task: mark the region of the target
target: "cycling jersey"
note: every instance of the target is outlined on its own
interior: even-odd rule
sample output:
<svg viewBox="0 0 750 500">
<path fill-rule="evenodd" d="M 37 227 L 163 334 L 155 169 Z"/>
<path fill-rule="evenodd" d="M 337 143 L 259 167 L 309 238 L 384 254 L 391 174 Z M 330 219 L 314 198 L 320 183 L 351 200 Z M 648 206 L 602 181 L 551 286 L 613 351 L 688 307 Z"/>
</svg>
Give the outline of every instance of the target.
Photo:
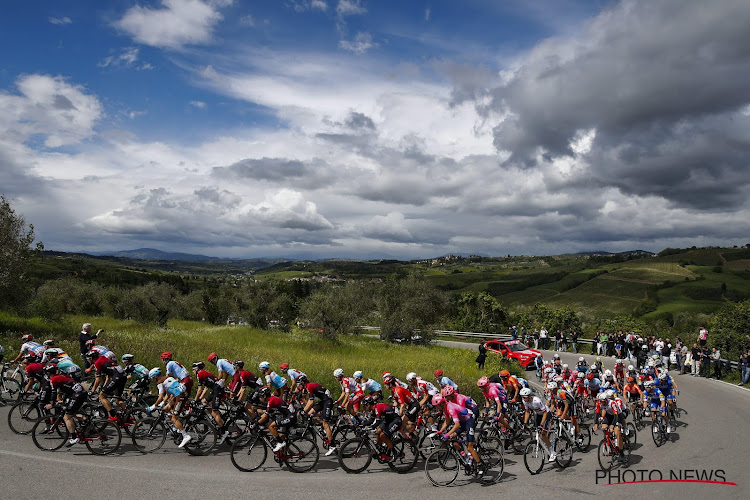
<svg viewBox="0 0 750 500">
<path fill-rule="evenodd" d="M 653 391 L 646 391 L 643 396 L 646 401 L 649 402 L 651 409 L 658 409 L 665 400 L 665 398 L 663 394 L 658 388 L 654 388 Z"/>
<path fill-rule="evenodd" d="M 339 383 L 343 392 L 346 393 L 355 394 L 362 391 L 361 387 L 357 384 L 354 378 L 347 377 L 343 377 Z"/>
<path fill-rule="evenodd" d="M 407 405 L 412 403 L 416 401 L 413 394 L 407 389 L 400 387 L 394 387 L 392 392 L 393 396 L 393 400 L 396 405 L 406 404 Z"/>
<path fill-rule="evenodd" d="M 65 359 L 63 358 L 72 359 L 69 355 L 63 351 L 62 351 L 58 349 L 59 352 L 55 359 Z M 41 361 L 42 363 L 46 363 L 50 361 L 51 359 L 48 354 L 48 352 L 46 349 L 45 352 L 43 356 Z"/>
<path fill-rule="evenodd" d="M 44 365 L 40 363 L 29 363 L 26 367 L 25 371 L 28 377 L 40 380 L 44 377 Z"/>
<path fill-rule="evenodd" d="M 67 397 L 71 397 L 87 393 L 81 384 L 66 376 L 57 374 L 50 378 L 50 383 L 53 388 Z"/>
<path fill-rule="evenodd" d="M 543 415 L 546 413 L 550 412 L 550 410 L 544 402 L 537 396 L 533 396 L 531 401 L 526 401 L 524 398 L 523 403 L 526 410 L 531 411 L 538 415 Z"/>
<path fill-rule="evenodd" d="M 186 388 L 184 384 L 172 377 L 167 377 L 163 382 L 157 385 L 159 395 L 166 393 L 176 397 L 186 393 Z"/>
<path fill-rule="evenodd" d="M 455 393 L 455 401 L 457 404 L 466 408 L 476 415 L 478 412 L 478 408 L 476 402 L 471 398 L 463 394 Z"/>
<path fill-rule="evenodd" d="M 673 399 L 675 398 L 673 381 L 670 375 L 664 380 L 658 379 L 656 383 L 656 388 L 662 392 L 667 399 Z"/>
<path fill-rule="evenodd" d="M 225 359 L 218 359 L 216 365 L 220 377 L 224 373 L 228 374 L 230 377 L 234 375 L 235 371 L 234 367 L 232 363 Z"/>
<path fill-rule="evenodd" d="M 253 391 L 257 388 L 262 386 L 262 381 L 251 372 L 246 370 L 236 370 L 232 378 L 230 385 L 230 389 L 232 393 L 236 394 L 240 391 L 241 387 L 249 387 Z"/>
<path fill-rule="evenodd" d="M 458 404 L 448 401 L 445 404 L 444 412 L 447 418 L 449 418 L 454 422 L 464 422 L 473 416 L 471 412 L 466 408 Z"/>
<path fill-rule="evenodd" d="M 438 384 L 441 388 L 449 385 L 449 386 L 453 387 L 456 391 L 458 390 L 458 386 L 452 380 L 445 376 L 442 377 L 438 379 Z"/>
<path fill-rule="evenodd" d="M 59 372 L 67 375 L 77 381 L 80 381 L 81 369 L 78 365 L 74 363 L 72 359 L 68 357 L 61 359 L 59 357 L 55 360 Z"/>
<path fill-rule="evenodd" d="M 223 391 L 224 385 L 224 381 L 220 379 L 212 373 L 206 370 L 199 370 L 196 375 L 198 382 L 199 386 L 207 387 L 213 391 L 220 389 Z"/>
<path fill-rule="evenodd" d="M 97 373 L 110 376 L 112 378 L 116 378 L 125 377 L 125 373 L 122 367 L 117 364 L 116 362 L 109 358 L 103 356 L 99 356 L 95 361 L 93 366 L 95 367 Z"/>
<path fill-rule="evenodd" d="M 167 375 L 171 375 L 173 377 L 178 380 L 182 380 L 190 376 L 189 372 L 184 366 L 179 363 L 175 361 L 169 361 L 166 365 L 165 371 Z"/>
<path fill-rule="evenodd" d="M 423 397 L 426 395 L 433 396 L 439 393 L 438 389 L 430 382 L 417 377 L 416 390 L 419 397 Z"/>
<path fill-rule="evenodd" d="M 103 346 L 97 345 L 95 345 L 90 349 L 99 353 L 101 358 L 103 356 L 110 359 L 114 361 L 116 361 L 116 356 L 114 352 Z"/>
<path fill-rule="evenodd" d="M 313 397 L 321 400 L 328 399 L 332 399 L 330 391 L 326 388 L 320 384 L 312 382 L 306 384 L 305 389 L 308 394 Z"/>
<path fill-rule="evenodd" d="M 29 341 L 22 344 L 20 351 L 21 354 L 26 353 L 33 354 L 37 356 L 41 356 L 45 353 L 45 348 L 40 344 L 33 341 Z"/>
<path fill-rule="evenodd" d="M 368 379 L 360 384 L 362 391 L 367 391 L 371 394 L 378 392 L 382 392 L 382 386 L 376 381 L 372 379 Z"/>
<path fill-rule="evenodd" d="M 285 386 L 287 382 L 287 379 L 280 376 L 275 373 L 276 372 L 271 371 L 270 374 L 265 375 L 266 385 L 274 389 L 279 389 Z"/>
<path fill-rule="evenodd" d="M 140 364 L 130 364 L 125 367 L 125 373 L 133 376 L 134 379 L 140 380 L 144 378 L 148 378 L 149 373 L 149 369 L 144 366 Z"/>
<path fill-rule="evenodd" d="M 502 403 L 507 403 L 507 394 L 504 388 L 501 384 L 493 383 L 488 383 L 486 391 L 482 391 L 485 397 L 488 401 L 494 401 Z"/>
<path fill-rule="evenodd" d="M 306 376 L 304 373 L 298 370 L 289 368 L 286 373 L 292 380 L 296 382 L 296 381 L 300 375 L 302 375 Z"/>
</svg>

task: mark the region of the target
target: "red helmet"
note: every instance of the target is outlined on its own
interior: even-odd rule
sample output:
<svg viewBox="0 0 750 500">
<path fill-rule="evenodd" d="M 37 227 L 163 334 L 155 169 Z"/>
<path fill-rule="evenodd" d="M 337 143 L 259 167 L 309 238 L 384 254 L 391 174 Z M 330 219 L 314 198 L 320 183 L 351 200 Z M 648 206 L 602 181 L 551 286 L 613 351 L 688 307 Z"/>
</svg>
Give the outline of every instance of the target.
<svg viewBox="0 0 750 500">
<path fill-rule="evenodd" d="M 481 388 L 481 387 L 485 387 L 488 385 L 489 381 L 489 380 L 486 376 L 482 376 L 477 382 L 477 386 Z"/>
<path fill-rule="evenodd" d="M 449 385 L 446 385 L 446 386 L 442 388 L 441 393 L 444 398 L 448 398 L 454 395 L 455 391 L 453 387 Z"/>
<path fill-rule="evenodd" d="M 434 373 L 433 373 L 436 378 L 442 377 L 443 375 L 443 371 L 440 369 L 436 370 L 435 369 Z"/>
<path fill-rule="evenodd" d="M 32 340 L 33 340 L 33 335 L 29 334 L 26 334 L 22 336 L 22 341 L 25 342 Z"/>
<path fill-rule="evenodd" d="M 386 371 L 387 372 L 383 372 L 382 377 L 384 381 L 387 378 L 385 377 L 391 376 L 391 373 Z"/>
<path fill-rule="evenodd" d="M 586 375 L 586 379 L 591 380 L 595 377 L 594 374 L 595 373 L 589 373 Z"/>
<path fill-rule="evenodd" d="M 174 355 L 170 352 L 163 352 L 160 356 L 162 360 L 171 360 L 173 356 Z"/>
<path fill-rule="evenodd" d="M 395 382 L 393 377 L 389 374 L 387 374 L 387 375 L 383 377 L 383 380 L 386 385 L 389 385 Z"/>
<path fill-rule="evenodd" d="M 207 359 L 208 359 L 208 361 L 212 362 L 218 359 L 218 354 L 214 352 L 210 354 L 209 355 Z"/>
<path fill-rule="evenodd" d="M 283 363 L 280 365 L 280 369 L 287 369 L 289 368 L 289 364 L 287 363 Z"/>
</svg>

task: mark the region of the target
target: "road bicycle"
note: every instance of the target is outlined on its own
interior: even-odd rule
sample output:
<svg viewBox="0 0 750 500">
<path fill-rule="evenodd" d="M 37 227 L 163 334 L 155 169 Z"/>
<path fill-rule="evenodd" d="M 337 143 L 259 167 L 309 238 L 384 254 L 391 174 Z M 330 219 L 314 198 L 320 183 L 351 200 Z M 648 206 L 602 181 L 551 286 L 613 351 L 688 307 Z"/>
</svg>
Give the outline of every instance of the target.
<svg viewBox="0 0 750 500">
<path fill-rule="evenodd" d="M 5 362 L 2 366 L 2 372 L 0 375 L 0 403 L 3 405 L 12 404 L 21 397 L 23 384 L 23 377 L 19 380 L 15 375 L 16 372 L 21 373 L 18 368 L 8 376 L 8 368 L 10 363 Z"/>
<path fill-rule="evenodd" d="M 570 419 L 563 420 L 558 420 L 558 426 L 557 431 L 560 436 L 564 435 L 567 439 L 573 443 L 578 451 L 587 452 L 591 442 L 591 432 L 587 424 L 579 423 L 580 432 L 576 432 L 575 427 Z"/>
<path fill-rule="evenodd" d="M 131 432 L 132 441 L 137 450 L 143 453 L 150 453 L 156 451 L 162 447 L 168 435 L 172 438 L 175 445 L 179 445 L 183 439 L 183 435 L 174 424 L 166 411 L 156 408 L 151 415 L 136 423 Z M 215 448 L 217 439 L 215 422 L 205 412 L 205 406 L 192 401 L 191 407 L 184 419 L 183 423 L 184 429 L 192 439 L 183 447 L 189 454 L 199 456 L 208 454 Z"/>
<path fill-rule="evenodd" d="M 247 472 L 256 470 L 264 464 L 267 458 L 269 449 L 273 450 L 274 446 L 268 432 L 255 424 L 251 424 L 248 432 L 235 441 L 231 446 L 230 457 L 233 465 L 240 471 Z M 286 438 L 285 445 L 278 451 L 272 451 L 273 459 L 279 466 L 286 465 L 291 471 L 299 473 L 310 471 L 317 465 L 320 453 L 315 440 L 306 435 L 295 435 L 291 433 Z"/>
<path fill-rule="evenodd" d="M 476 477 L 483 483 L 490 484 L 497 482 L 503 476 L 504 466 L 504 459 L 501 452 L 495 449 L 487 449 L 478 444 L 476 450 L 480 458 L 479 464 L 474 462 L 471 454 L 465 451 L 463 447 L 466 441 L 453 438 L 443 442 L 440 447 L 432 451 L 425 461 L 425 473 L 430 481 L 436 486 L 447 486 L 453 483 L 458 476 L 459 470 L 463 469 L 464 475 Z"/>
<path fill-rule="evenodd" d="M 8 413 L 7 418 L 8 425 L 12 432 L 22 435 L 28 435 L 32 430 L 37 421 L 43 416 L 47 416 L 50 412 L 41 405 L 39 395 L 35 395 L 33 399 L 20 399 L 13 405 Z"/>
<path fill-rule="evenodd" d="M 651 432 L 654 442 L 657 447 L 661 447 L 668 439 L 666 423 L 663 416 L 661 411 L 658 411 L 658 413 L 653 419 L 651 425 L 652 432 Z M 650 414 L 646 414 L 646 416 L 650 416 Z"/>
<path fill-rule="evenodd" d="M 628 434 L 626 434 L 619 423 L 615 425 L 621 428 L 621 434 L 623 445 L 621 450 L 617 445 L 617 440 L 615 434 L 610 429 L 609 425 L 607 429 L 603 429 L 604 436 L 598 447 L 598 460 L 600 467 L 604 472 L 608 471 L 618 462 L 627 468 L 630 461 L 631 445 Z"/>
<path fill-rule="evenodd" d="M 340 447 L 338 451 L 338 460 L 342 468 L 348 473 L 359 473 L 368 468 L 374 457 L 380 464 L 387 463 L 390 469 L 399 473 L 406 473 L 416 466 L 419 455 L 417 447 L 411 438 L 401 435 L 392 439 L 393 448 L 389 449 L 383 445 L 378 445 L 371 436 L 370 432 L 361 432 L 359 436 L 346 440 Z"/>
<path fill-rule="evenodd" d="M 541 437 L 541 433 L 547 430 L 542 427 L 537 427 L 531 441 L 527 445 L 524 452 L 524 464 L 528 471 L 533 475 L 540 473 L 549 455 L 549 453 Z M 566 436 L 558 436 L 556 430 L 552 430 L 548 432 L 548 437 L 551 445 L 556 454 L 555 462 L 560 468 L 565 468 L 572 462 L 573 444 Z"/>
<path fill-rule="evenodd" d="M 98 455 L 106 455 L 114 453 L 119 449 L 122 437 L 119 426 L 114 422 L 84 414 L 76 414 L 74 418 L 76 430 L 75 435 L 87 448 L 92 453 Z M 58 404 L 59 413 L 53 416 L 40 418 L 35 424 L 31 431 L 33 443 L 40 449 L 46 451 L 56 451 L 65 445 L 71 436 L 64 422 L 64 412 Z"/>
<path fill-rule="evenodd" d="M 343 413 L 339 413 L 332 418 L 333 423 L 330 426 L 332 437 L 332 441 L 329 440 L 319 417 L 315 415 L 311 416 L 300 411 L 299 417 L 303 424 L 292 432 L 294 432 L 307 437 L 315 441 L 317 436 L 321 441 L 323 447 L 326 451 L 332 446 L 338 446 L 345 441 L 355 435 L 357 423 L 352 416 Z"/>
</svg>

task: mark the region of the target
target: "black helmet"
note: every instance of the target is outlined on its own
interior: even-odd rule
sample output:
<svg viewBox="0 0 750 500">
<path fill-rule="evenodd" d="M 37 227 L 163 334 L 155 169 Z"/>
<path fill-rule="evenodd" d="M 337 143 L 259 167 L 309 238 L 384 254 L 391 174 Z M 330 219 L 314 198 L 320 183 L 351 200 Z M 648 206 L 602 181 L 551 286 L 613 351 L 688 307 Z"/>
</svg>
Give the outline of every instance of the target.
<svg viewBox="0 0 750 500">
<path fill-rule="evenodd" d="M 308 379 L 306 375 L 304 374 L 300 374 L 297 379 L 296 381 L 298 385 L 308 382 Z"/>
<path fill-rule="evenodd" d="M 262 397 L 267 397 L 269 396 L 271 392 L 269 388 L 265 386 L 259 389 L 259 395 Z"/>
<path fill-rule="evenodd" d="M 58 368 L 56 364 L 49 364 L 44 367 L 44 372 L 48 374 L 55 374 L 58 372 Z"/>
<path fill-rule="evenodd" d="M 202 361 L 197 361 L 193 363 L 192 366 L 194 370 L 197 369 L 199 370 L 204 368 L 205 367 L 205 363 Z"/>
<path fill-rule="evenodd" d="M 99 351 L 93 350 L 91 350 L 86 353 L 86 357 L 93 359 L 97 359 L 100 355 Z"/>
<path fill-rule="evenodd" d="M 365 405 L 371 405 L 375 403 L 375 399 L 369 395 L 362 400 L 362 404 Z"/>
<path fill-rule="evenodd" d="M 38 359 L 38 358 L 35 354 L 31 353 L 29 353 L 25 355 L 23 359 L 26 361 L 30 363 L 36 362 Z"/>
<path fill-rule="evenodd" d="M 240 360 L 236 360 L 235 362 L 234 360 L 233 366 L 234 366 L 241 369 L 244 368 L 244 361 Z"/>
</svg>

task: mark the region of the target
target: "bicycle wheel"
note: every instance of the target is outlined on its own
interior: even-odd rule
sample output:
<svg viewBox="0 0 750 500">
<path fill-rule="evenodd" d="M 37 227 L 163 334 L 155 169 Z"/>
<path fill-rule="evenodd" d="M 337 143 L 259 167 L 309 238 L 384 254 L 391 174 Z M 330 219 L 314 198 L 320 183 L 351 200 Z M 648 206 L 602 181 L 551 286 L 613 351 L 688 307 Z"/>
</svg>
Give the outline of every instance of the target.
<svg viewBox="0 0 750 500">
<path fill-rule="evenodd" d="M 557 436 L 554 442 L 554 450 L 556 454 L 555 462 L 562 468 L 567 468 L 572 461 L 574 446 L 573 444 L 566 434 L 559 436 Z"/>
<path fill-rule="evenodd" d="M 341 425 L 332 433 L 333 442 L 337 447 L 347 440 L 354 437 L 356 434 L 356 430 L 354 426 L 348 425 Z"/>
<path fill-rule="evenodd" d="M 191 436 L 191 440 L 185 445 L 184 449 L 190 454 L 196 456 L 204 456 L 211 452 L 216 445 L 217 438 L 215 424 L 205 416 L 201 416 L 197 421 L 189 423 L 185 428 L 188 435 Z"/>
<path fill-rule="evenodd" d="M 584 424 L 579 424 L 580 432 L 576 434 L 575 441 L 575 445 L 578 450 L 582 452 L 587 452 L 591 443 L 591 432 L 589 426 Z"/>
<path fill-rule="evenodd" d="M 230 457 L 233 465 L 239 470 L 245 472 L 253 471 L 262 466 L 266 459 L 268 451 L 264 440 L 256 432 L 252 432 L 241 437 L 233 443 L 230 452 Z"/>
<path fill-rule="evenodd" d="M 605 437 L 600 443 L 598 447 L 598 452 L 597 456 L 600 467 L 602 471 L 607 471 L 611 470 L 615 457 L 615 453 L 612 448 L 608 440 Z"/>
<path fill-rule="evenodd" d="M 456 453 L 451 449 L 447 447 L 439 447 L 431 452 L 427 457 L 425 461 L 425 472 L 429 480 L 436 486 L 446 486 L 452 483 L 457 478 L 460 466 L 460 461 Z"/>
<path fill-rule="evenodd" d="M 542 470 L 545 460 L 545 450 L 543 442 L 539 439 L 535 439 L 528 443 L 524 451 L 524 464 L 528 471 L 533 475 L 537 474 Z"/>
<path fill-rule="evenodd" d="M 632 422 L 627 422 L 624 430 L 631 444 L 637 444 L 637 429 L 636 425 Z"/>
<path fill-rule="evenodd" d="M 248 427 L 249 423 L 249 417 L 238 417 L 230 423 L 228 427 L 226 428 L 229 432 L 224 442 L 225 443 L 230 446 L 234 441 L 247 432 Z"/>
<path fill-rule="evenodd" d="M 623 435 L 623 449 L 621 450 L 620 461 L 622 465 L 626 467 L 629 465 L 632 445 L 632 443 L 627 435 Z"/>
<path fill-rule="evenodd" d="M 388 466 L 393 470 L 401 474 L 405 473 L 414 468 L 419 457 L 418 449 L 410 439 L 400 437 L 393 440 L 393 460 L 388 462 Z"/>
<path fill-rule="evenodd" d="M 8 413 L 7 419 L 10 429 L 17 434 L 26 435 L 31 432 L 35 424 L 41 416 L 38 406 L 34 403 L 22 400 L 15 403 Z"/>
<path fill-rule="evenodd" d="M 33 443 L 41 450 L 46 451 L 54 451 L 59 449 L 65 444 L 69 437 L 69 433 L 66 427 L 62 415 L 54 418 L 44 417 L 40 418 L 35 424 L 31 431 Z"/>
<path fill-rule="evenodd" d="M 162 420 L 156 417 L 148 417 L 136 423 L 131 430 L 131 438 L 134 446 L 140 453 L 150 453 L 158 450 L 162 447 L 166 440 L 167 434 L 167 430 Z"/>
<path fill-rule="evenodd" d="M 666 440 L 666 433 L 664 427 L 663 420 L 659 416 L 652 424 L 652 429 L 651 433 L 655 444 L 658 447 L 662 446 Z"/>
<path fill-rule="evenodd" d="M 86 446 L 91 453 L 97 455 L 106 455 L 114 453 L 118 450 L 121 443 L 122 435 L 119 425 L 115 422 L 103 419 L 101 420 L 92 420 L 86 428 L 84 432 L 84 437 Z"/>
<path fill-rule="evenodd" d="M 13 378 L 3 378 L 2 383 L 0 386 L 0 400 L 8 404 L 11 404 L 19 400 L 22 389 L 21 383 L 17 380 Z"/>
<path fill-rule="evenodd" d="M 516 430 L 511 438 L 511 445 L 515 452 L 518 454 L 524 453 L 526 449 L 528 444 L 532 441 L 533 437 L 531 432 L 525 428 L 518 428 Z"/>
<path fill-rule="evenodd" d="M 425 433 L 420 439 L 418 446 L 419 452 L 421 457 L 425 459 L 436 449 L 441 445 L 442 441 L 437 434 L 430 431 Z"/>
<path fill-rule="evenodd" d="M 372 455 L 374 451 L 371 447 L 368 439 L 361 437 L 355 437 L 344 442 L 339 449 L 338 460 L 341 466 L 346 472 L 353 473 L 359 473 L 365 470 L 370 464 L 372 460 Z"/>
<path fill-rule="evenodd" d="M 284 461 L 291 471 L 299 473 L 306 472 L 313 469 L 317 465 L 320 454 L 318 447 L 314 440 L 307 437 L 301 437 L 289 441 L 287 445 L 282 452 Z"/>
<path fill-rule="evenodd" d="M 487 484 L 491 484 L 499 481 L 503 474 L 504 470 L 504 459 L 502 455 L 498 450 L 492 449 L 484 449 L 479 452 L 481 463 L 476 465 L 481 468 L 483 473 L 480 477 L 480 482 Z"/>
</svg>

